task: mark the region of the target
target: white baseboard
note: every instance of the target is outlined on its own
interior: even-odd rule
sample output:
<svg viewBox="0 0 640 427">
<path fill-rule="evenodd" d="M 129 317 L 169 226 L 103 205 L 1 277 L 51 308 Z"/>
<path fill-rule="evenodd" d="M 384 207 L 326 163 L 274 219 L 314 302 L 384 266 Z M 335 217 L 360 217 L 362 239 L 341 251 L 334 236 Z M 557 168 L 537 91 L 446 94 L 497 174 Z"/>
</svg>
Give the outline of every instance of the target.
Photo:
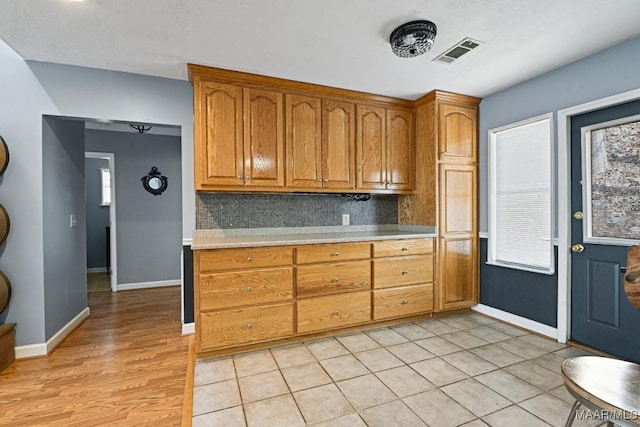
<svg viewBox="0 0 640 427">
<path fill-rule="evenodd" d="M 15 358 L 19 359 L 43 356 L 47 356 L 47 347 L 46 343 L 40 343 L 38 344 L 24 345 L 15 347 Z"/>
<path fill-rule="evenodd" d="M 104 273 L 108 272 L 108 271 L 106 267 L 99 267 L 95 268 L 87 268 L 86 271 L 88 273 Z"/>
<path fill-rule="evenodd" d="M 193 322 L 189 323 L 187 323 L 182 325 L 182 335 L 190 335 L 195 333 L 195 323 Z"/>
<path fill-rule="evenodd" d="M 174 286 L 180 286 L 182 281 L 178 280 L 171 280 L 148 282 L 144 282 L 121 284 L 116 285 L 118 291 L 139 289 L 152 288 Z"/>
<path fill-rule="evenodd" d="M 45 343 L 34 344 L 15 347 L 15 355 L 16 359 L 26 358 L 40 356 L 46 356 L 83 322 L 90 314 L 90 310 L 88 307 L 84 309 L 57 332 Z"/>
<path fill-rule="evenodd" d="M 471 308 L 474 311 L 512 324 L 531 331 L 551 338 L 557 341 L 558 337 L 558 332 L 556 328 L 517 315 L 482 304 L 479 304 Z"/>
</svg>

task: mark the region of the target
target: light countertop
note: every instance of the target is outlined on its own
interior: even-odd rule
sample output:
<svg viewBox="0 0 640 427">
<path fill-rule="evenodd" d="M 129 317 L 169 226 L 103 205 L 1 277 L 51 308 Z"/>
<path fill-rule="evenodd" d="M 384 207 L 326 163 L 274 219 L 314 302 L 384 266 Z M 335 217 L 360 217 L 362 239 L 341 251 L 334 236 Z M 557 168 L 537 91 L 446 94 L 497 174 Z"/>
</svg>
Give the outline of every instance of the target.
<svg viewBox="0 0 640 427">
<path fill-rule="evenodd" d="M 436 237 L 434 226 L 418 226 L 390 224 L 388 225 L 339 226 L 309 227 L 263 228 L 245 229 L 218 229 L 196 230 L 190 247 L 194 250 L 242 247 L 277 246 L 349 242 Z"/>
</svg>

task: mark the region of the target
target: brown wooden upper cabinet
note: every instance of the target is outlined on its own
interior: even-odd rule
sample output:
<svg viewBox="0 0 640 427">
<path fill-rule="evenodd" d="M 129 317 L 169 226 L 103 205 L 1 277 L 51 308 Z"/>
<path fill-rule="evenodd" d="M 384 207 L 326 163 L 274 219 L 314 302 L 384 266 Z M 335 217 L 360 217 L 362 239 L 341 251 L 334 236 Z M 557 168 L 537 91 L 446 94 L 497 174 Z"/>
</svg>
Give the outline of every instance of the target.
<svg viewBox="0 0 640 427">
<path fill-rule="evenodd" d="M 415 145 L 413 112 L 409 110 L 394 109 L 365 105 L 358 105 L 356 113 L 357 119 L 357 151 L 358 155 L 357 184 L 358 189 L 410 191 L 414 188 L 415 176 Z"/>
<path fill-rule="evenodd" d="M 329 100 L 297 95 L 286 95 L 285 107 L 287 160 L 287 186 L 301 188 L 325 188 L 350 190 L 355 188 L 355 108 L 354 103 Z"/>
<path fill-rule="evenodd" d="M 202 82 L 202 98 L 196 111 L 196 126 L 201 128 L 196 132 L 195 156 L 197 156 L 195 172 L 196 190 L 232 186 L 284 187 L 284 133 L 282 112 L 283 94 L 273 91 L 248 88 L 213 82 Z"/>
<path fill-rule="evenodd" d="M 477 162 L 477 107 L 456 105 L 441 104 L 439 107 L 439 158 L 444 161 L 451 162 Z"/>
<path fill-rule="evenodd" d="M 201 191 L 378 193 L 389 194 L 412 194 L 415 187 L 415 138 L 413 101 L 383 96 L 189 64 L 190 78 L 194 88 L 194 153 L 195 189 Z"/>
</svg>

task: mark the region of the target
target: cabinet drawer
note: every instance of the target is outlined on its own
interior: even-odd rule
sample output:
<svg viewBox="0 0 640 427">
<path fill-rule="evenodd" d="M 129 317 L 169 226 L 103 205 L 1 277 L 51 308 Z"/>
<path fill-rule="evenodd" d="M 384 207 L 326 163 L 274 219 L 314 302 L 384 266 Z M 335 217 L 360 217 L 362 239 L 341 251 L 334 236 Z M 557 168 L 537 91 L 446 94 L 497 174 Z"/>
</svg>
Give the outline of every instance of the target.
<svg viewBox="0 0 640 427">
<path fill-rule="evenodd" d="M 200 273 L 246 268 L 283 266 L 292 264 L 292 247 L 262 247 L 260 248 L 241 248 L 227 249 L 205 250 L 196 252 L 199 256 Z"/>
<path fill-rule="evenodd" d="M 395 288 L 376 290 L 373 293 L 373 319 L 377 320 L 397 317 L 429 312 L 433 310 L 433 284 L 426 284 Z"/>
<path fill-rule="evenodd" d="M 199 351 L 232 346 L 240 344 L 255 342 L 284 337 L 293 335 L 293 303 L 289 303 L 260 307 L 255 307 L 232 310 L 227 310 L 200 314 L 197 326 L 200 340 Z"/>
<path fill-rule="evenodd" d="M 303 333 L 338 328 L 350 325 L 364 323 L 369 321 L 371 316 L 371 308 L 370 292 L 369 291 L 321 297 L 297 301 L 297 329 L 298 333 Z"/>
<path fill-rule="evenodd" d="M 283 267 L 282 268 L 251 270 L 205 274 L 200 276 L 199 290 L 200 294 L 200 307 L 201 311 L 239 306 L 291 300 L 293 295 L 293 267 Z"/>
<path fill-rule="evenodd" d="M 368 259 L 370 256 L 370 242 L 358 242 L 356 243 L 326 244 L 302 246 L 296 248 L 296 260 L 297 264 L 328 262 L 336 262 L 346 260 L 351 260 Z"/>
<path fill-rule="evenodd" d="M 382 257 L 404 256 L 422 254 L 429 254 L 433 253 L 433 239 L 429 238 L 422 239 L 405 239 L 399 240 L 377 241 L 373 242 L 373 256 L 377 258 Z"/>
<path fill-rule="evenodd" d="M 298 266 L 296 271 L 297 285 L 297 296 L 300 298 L 313 297 L 360 290 L 370 290 L 371 270 L 370 261 L 365 261 L 353 261 L 341 263 L 318 264 Z"/>
<path fill-rule="evenodd" d="M 430 282 L 433 281 L 433 255 L 422 255 L 420 256 L 414 256 L 394 258 L 377 259 L 373 261 L 373 288 L 383 288 Z"/>
</svg>

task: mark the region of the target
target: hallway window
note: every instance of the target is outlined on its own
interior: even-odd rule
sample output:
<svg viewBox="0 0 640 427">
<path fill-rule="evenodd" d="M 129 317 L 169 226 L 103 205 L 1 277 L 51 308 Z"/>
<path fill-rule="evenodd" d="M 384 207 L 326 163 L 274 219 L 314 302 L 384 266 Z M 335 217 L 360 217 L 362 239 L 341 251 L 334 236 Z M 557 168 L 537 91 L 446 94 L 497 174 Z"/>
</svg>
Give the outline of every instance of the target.
<svg viewBox="0 0 640 427">
<path fill-rule="evenodd" d="M 106 168 L 100 168 L 101 180 L 101 202 L 100 206 L 110 206 L 111 202 L 111 179 L 110 170 Z"/>
<path fill-rule="evenodd" d="M 554 274 L 554 256 L 552 236 L 552 132 L 552 113 L 541 116 L 495 129 L 489 130 L 489 222 L 488 263 L 500 266 L 548 274 Z"/>
</svg>

